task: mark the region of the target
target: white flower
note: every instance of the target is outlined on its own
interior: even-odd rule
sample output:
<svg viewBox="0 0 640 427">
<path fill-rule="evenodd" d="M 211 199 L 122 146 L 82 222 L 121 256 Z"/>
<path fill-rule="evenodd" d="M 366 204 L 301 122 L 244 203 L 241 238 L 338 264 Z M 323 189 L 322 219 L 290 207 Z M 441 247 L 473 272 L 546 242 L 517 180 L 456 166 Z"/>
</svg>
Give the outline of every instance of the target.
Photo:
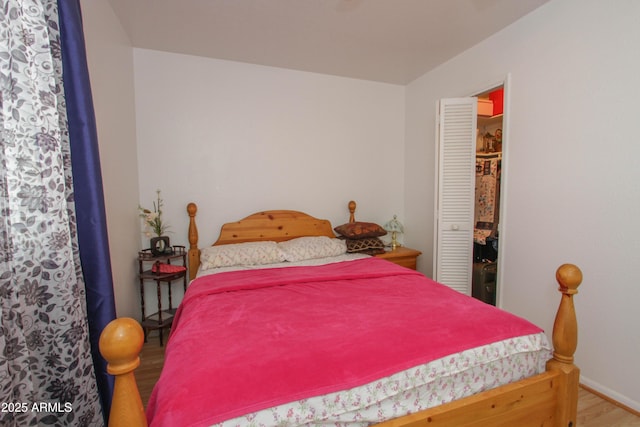
<svg viewBox="0 0 640 427">
<path fill-rule="evenodd" d="M 165 234 L 169 227 L 162 220 L 162 210 L 163 202 L 160 196 L 160 190 L 157 190 L 157 201 L 155 202 L 153 211 L 140 206 L 138 207 L 139 215 L 143 220 L 145 228 L 144 232 L 147 237 L 151 237 L 152 233 L 159 237 Z"/>
</svg>

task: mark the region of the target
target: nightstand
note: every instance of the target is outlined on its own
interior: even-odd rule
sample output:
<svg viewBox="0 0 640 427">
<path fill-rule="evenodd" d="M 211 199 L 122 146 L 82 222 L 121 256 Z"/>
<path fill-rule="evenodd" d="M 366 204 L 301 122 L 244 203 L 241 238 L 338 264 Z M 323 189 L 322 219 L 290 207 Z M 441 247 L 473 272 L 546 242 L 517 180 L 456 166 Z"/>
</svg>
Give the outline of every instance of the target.
<svg viewBox="0 0 640 427">
<path fill-rule="evenodd" d="M 158 256 L 154 256 L 149 248 L 139 252 L 139 277 L 141 297 L 142 326 L 144 331 L 144 340 L 146 343 L 149 330 L 159 329 L 160 345 L 163 346 L 163 329 L 171 327 L 176 310 L 173 308 L 171 287 L 173 281 L 181 279 L 185 293 L 187 286 L 186 253 L 184 246 L 173 246 L 173 252 L 169 254 Z M 156 281 L 157 301 L 158 311 L 150 315 L 146 315 L 145 306 L 144 281 Z M 172 260 L 181 261 L 181 265 L 186 268 L 181 271 L 168 273 L 154 272 L 151 269 L 156 262 L 171 264 Z M 163 310 L 162 305 L 162 285 L 167 285 L 169 308 Z"/>
<path fill-rule="evenodd" d="M 394 250 L 385 251 L 385 253 L 375 255 L 376 257 L 385 259 L 399 265 L 416 270 L 417 257 L 421 255 L 420 251 L 405 247 L 400 246 L 402 247 L 398 247 Z"/>
</svg>

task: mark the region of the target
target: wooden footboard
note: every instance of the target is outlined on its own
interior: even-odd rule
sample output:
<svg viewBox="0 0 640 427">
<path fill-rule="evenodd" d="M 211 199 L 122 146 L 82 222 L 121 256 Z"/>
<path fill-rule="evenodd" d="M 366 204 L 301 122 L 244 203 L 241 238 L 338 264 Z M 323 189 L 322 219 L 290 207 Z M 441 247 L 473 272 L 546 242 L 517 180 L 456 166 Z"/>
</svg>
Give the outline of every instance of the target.
<svg viewBox="0 0 640 427">
<path fill-rule="evenodd" d="M 572 363 L 577 344 L 577 324 L 573 298 L 582 280 L 582 274 L 579 268 L 571 264 L 564 264 L 557 269 L 556 276 L 562 296 L 555 320 L 552 339 L 554 347 L 553 358 L 548 361 L 546 372 L 523 380 L 417 413 L 397 418 L 377 425 L 382 427 L 401 426 L 446 426 L 450 427 L 477 426 L 495 427 L 504 426 L 537 426 L 572 427 L 576 425 L 579 373 L 579 369 Z M 108 363 L 108 372 L 116 376 L 115 387 L 109 422 L 109 426 L 147 426 L 146 419 L 133 372 L 140 362 L 138 356 L 142 347 L 144 335 L 140 326 L 134 319 L 120 318 L 111 322 L 103 331 L 100 340 L 101 353 Z"/>
</svg>

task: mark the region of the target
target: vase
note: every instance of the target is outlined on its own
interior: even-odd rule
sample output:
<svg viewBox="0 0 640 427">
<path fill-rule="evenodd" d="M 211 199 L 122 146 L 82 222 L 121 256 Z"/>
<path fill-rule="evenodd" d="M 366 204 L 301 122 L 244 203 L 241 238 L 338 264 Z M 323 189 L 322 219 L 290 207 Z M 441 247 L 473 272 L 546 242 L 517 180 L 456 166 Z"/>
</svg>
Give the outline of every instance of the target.
<svg viewBox="0 0 640 427">
<path fill-rule="evenodd" d="M 170 240 L 168 236 L 157 236 L 159 237 L 154 237 L 150 239 L 150 247 L 151 251 L 154 256 L 159 256 L 168 254 L 172 253 L 172 248 L 170 245 Z"/>
</svg>

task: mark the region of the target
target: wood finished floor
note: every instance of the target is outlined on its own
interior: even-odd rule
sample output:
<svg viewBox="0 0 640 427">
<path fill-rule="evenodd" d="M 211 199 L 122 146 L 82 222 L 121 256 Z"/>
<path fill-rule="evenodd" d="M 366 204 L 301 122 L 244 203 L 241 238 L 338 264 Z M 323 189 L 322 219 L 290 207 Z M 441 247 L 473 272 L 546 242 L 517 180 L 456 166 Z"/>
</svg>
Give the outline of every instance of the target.
<svg viewBox="0 0 640 427">
<path fill-rule="evenodd" d="M 579 395 L 577 425 L 581 427 L 640 427 L 640 417 L 593 394 L 583 388 L 580 388 Z M 147 343 L 144 344 L 141 356 L 141 365 L 136 371 L 136 378 L 143 403 L 145 407 L 154 385 L 158 378 L 164 362 L 164 347 L 160 347 L 157 333 L 152 333 Z M 167 339 L 165 332 L 165 344 Z"/>
</svg>

